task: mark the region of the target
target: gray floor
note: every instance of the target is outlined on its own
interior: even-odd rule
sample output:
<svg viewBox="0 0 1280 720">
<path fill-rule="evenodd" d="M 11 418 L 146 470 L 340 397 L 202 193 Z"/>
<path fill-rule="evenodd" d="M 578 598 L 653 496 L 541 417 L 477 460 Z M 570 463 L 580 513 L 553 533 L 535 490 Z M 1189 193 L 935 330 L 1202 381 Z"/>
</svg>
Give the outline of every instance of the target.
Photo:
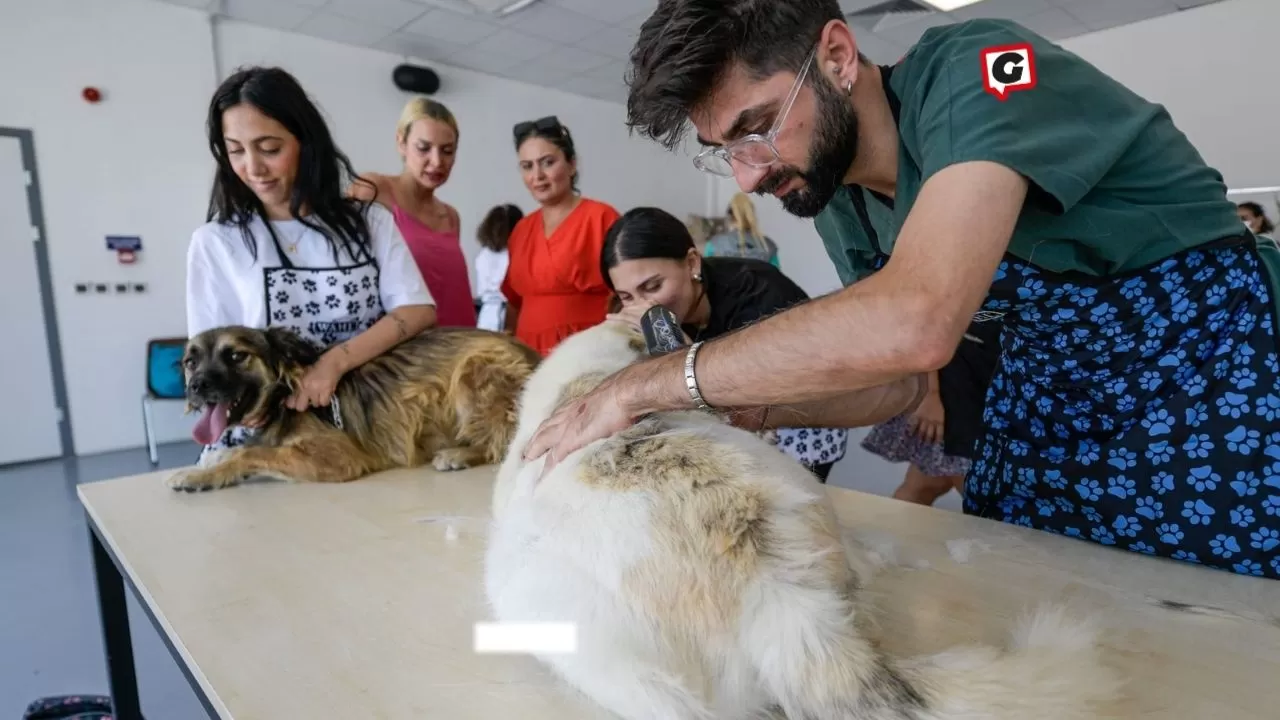
<svg viewBox="0 0 1280 720">
<path fill-rule="evenodd" d="M 139 449 L 73 459 L 0 468 L 0 599 L 0 720 L 18 719 L 29 701 L 51 694 L 106 693 L 106 675 L 86 525 L 74 491 L 77 484 L 151 471 L 145 452 Z M 143 711 L 151 720 L 201 720 L 207 716 L 144 612 L 130 594 L 130 617 Z M 902 477 L 905 466 L 889 464 L 857 447 L 865 431 L 853 432 L 847 456 L 832 470 L 831 483 L 884 495 L 890 494 Z M 173 467 L 193 463 L 197 453 L 196 445 L 185 443 L 160 447 L 161 467 Z M 953 493 L 937 502 L 939 508 L 958 509 L 959 498 Z"/>
<path fill-rule="evenodd" d="M 3 603 L 0 615 L 0 720 L 18 720 L 29 701 L 48 695 L 106 692 L 106 672 L 85 521 L 75 494 L 75 485 L 149 471 L 151 467 L 143 449 L 73 459 L 0 468 L 0 597 Z M 130 596 L 130 618 L 143 710 L 150 720 L 203 720 L 205 713 L 146 616 Z M 163 468 L 190 464 L 198 452 L 192 443 L 161 447 L 160 458 Z"/>
</svg>

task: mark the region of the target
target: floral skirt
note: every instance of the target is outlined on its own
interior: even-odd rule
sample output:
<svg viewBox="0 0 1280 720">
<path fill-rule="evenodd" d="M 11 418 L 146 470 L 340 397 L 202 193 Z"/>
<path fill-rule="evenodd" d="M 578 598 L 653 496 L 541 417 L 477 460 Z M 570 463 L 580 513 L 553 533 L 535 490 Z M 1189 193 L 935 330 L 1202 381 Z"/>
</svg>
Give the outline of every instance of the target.
<svg viewBox="0 0 1280 720">
<path fill-rule="evenodd" d="M 966 474 L 970 468 L 970 461 L 966 458 L 949 455 L 944 452 L 942 444 L 926 442 L 910 431 L 909 415 L 903 414 L 874 427 L 861 444 L 864 449 L 894 463 L 910 463 L 930 477 L 946 477 Z"/>
</svg>

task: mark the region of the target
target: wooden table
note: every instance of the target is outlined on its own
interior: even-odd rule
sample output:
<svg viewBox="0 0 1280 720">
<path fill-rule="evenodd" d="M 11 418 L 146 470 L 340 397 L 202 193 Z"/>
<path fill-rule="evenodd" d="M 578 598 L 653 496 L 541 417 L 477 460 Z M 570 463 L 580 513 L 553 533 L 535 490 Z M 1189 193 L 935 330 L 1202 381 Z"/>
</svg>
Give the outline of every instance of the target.
<svg viewBox="0 0 1280 720">
<path fill-rule="evenodd" d="M 488 619 L 480 578 L 493 469 L 484 468 L 446 475 L 425 470 L 392 472 L 344 485 L 254 484 L 202 494 L 178 494 L 164 488 L 160 472 L 81 486 L 78 493 L 90 519 L 111 682 L 119 720 L 140 719 L 124 599 L 125 581 L 135 591 L 212 717 L 241 720 L 300 718 L 401 718 L 561 720 L 603 717 L 602 712 L 563 689 L 530 657 L 473 654 L 472 623 Z M 870 587 L 885 598 L 881 611 L 886 648 L 895 655 L 936 651 L 964 641 L 1004 642 L 1016 614 L 1042 601 L 1067 601 L 1072 608 L 1096 614 L 1105 626 L 1110 659 L 1129 676 L 1131 697 L 1119 716 L 1162 718 L 1277 718 L 1280 677 L 1280 584 L 1158 559 L 833 487 L 830 491 L 842 523 L 857 530 L 890 561 Z M 1161 600 L 1217 607 L 1213 614 L 1194 614 L 1160 605 Z"/>
</svg>

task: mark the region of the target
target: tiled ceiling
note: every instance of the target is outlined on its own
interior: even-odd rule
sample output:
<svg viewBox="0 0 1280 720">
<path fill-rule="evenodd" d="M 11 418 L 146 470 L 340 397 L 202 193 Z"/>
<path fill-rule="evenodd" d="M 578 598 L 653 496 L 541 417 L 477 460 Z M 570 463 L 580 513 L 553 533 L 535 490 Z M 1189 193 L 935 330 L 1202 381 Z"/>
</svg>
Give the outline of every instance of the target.
<svg viewBox="0 0 1280 720">
<path fill-rule="evenodd" d="M 489 11 L 511 4 L 512 0 L 162 0 L 254 24 L 387 51 L 419 60 L 446 64 L 621 103 L 626 91 L 623 79 L 626 60 L 640 25 L 656 5 L 656 0 L 540 0 L 500 18 Z M 983 0 L 949 12 L 936 11 L 923 0 L 838 0 L 854 28 L 862 50 L 876 62 L 895 62 L 928 27 L 979 17 L 1011 18 L 1052 39 L 1058 40 L 1216 2 L 1221 0 Z"/>
</svg>

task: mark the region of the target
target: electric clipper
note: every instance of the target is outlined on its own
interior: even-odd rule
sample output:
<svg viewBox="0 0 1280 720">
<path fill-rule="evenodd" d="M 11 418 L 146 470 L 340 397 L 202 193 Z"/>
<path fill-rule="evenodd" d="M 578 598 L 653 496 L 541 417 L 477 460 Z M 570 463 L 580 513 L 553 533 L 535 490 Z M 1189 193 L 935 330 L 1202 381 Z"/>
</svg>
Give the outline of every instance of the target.
<svg viewBox="0 0 1280 720">
<path fill-rule="evenodd" d="M 649 356 L 653 357 L 673 352 L 685 347 L 684 337 L 678 319 L 671 311 L 660 305 L 654 305 L 641 317 L 641 327 Z"/>
</svg>

